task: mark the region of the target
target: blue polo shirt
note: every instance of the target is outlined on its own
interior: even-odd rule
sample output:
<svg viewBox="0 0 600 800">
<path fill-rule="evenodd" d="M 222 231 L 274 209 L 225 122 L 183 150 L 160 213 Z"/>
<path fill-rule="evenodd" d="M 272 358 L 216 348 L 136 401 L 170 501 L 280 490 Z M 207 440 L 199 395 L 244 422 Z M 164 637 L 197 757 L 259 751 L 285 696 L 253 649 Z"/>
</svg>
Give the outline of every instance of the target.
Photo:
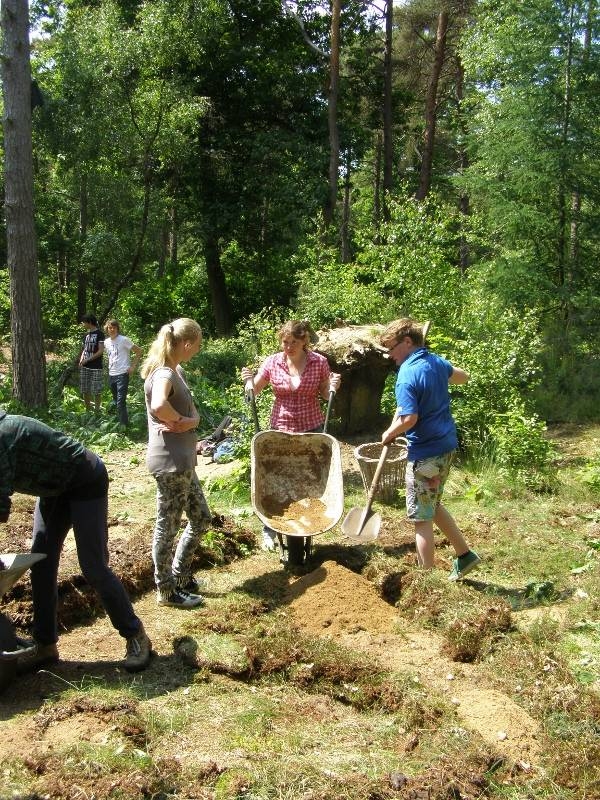
<svg viewBox="0 0 600 800">
<path fill-rule="evenodd" d="M 450 396 L 447 383 L 453 371 L 452 363 L 424 348 L 418 348 L 400 366 L 395 387 L 397 407 L 402 415 L 418 414 L 417 424 L 405 434 L 409 443 L 408 458 L 412 461 L 444 454 L 457 448 L 458 444 L 455 424 L 450 411 Z"/>
</svg>

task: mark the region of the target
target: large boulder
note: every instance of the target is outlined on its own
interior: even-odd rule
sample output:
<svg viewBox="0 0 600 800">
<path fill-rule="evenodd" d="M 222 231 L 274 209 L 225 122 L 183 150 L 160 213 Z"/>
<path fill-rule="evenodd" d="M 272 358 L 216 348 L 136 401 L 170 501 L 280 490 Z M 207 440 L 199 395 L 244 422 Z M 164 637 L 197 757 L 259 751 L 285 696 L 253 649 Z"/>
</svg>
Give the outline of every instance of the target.
<svg viewBox="0 0 600 800">
<path fill-rule="evenodd" d="M 396 365 L 386 355 L 386 351 L 379 343 L 379 336 L 383 329 L 382 325 L 375 324 L 362 326 L 347 325 L 318 331 L 314 350 L 327 358 L 332 370 L 342 375 L 342 382 L 334 402 L 333 414 L 338 420 L 335 427 L 340 433 L 353 434 L 370 432 L 379 433 L 383 425 L 389 423 L 389 419 L 383 417 L 380 410 L 380 404 L 386 378 Z"/>
</svg>

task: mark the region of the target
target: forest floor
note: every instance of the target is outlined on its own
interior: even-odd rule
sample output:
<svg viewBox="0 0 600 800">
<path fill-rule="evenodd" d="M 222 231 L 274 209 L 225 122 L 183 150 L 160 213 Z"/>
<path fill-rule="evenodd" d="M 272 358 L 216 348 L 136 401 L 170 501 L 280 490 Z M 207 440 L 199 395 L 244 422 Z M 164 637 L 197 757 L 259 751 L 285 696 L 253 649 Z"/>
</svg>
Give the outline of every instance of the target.
<svg viewBox="0 0 600 800">
<path fill-rule="evenodd" d="M 123 644 L 80 576 L 72 537 L 68 537 L 60 568 L 60 662 L 48 669 L 16 679 L 0 698 L 0 762 L 5 765 L 0 798 L 36 793 L 49 798 L 135 797 L 222 798 L 471 798 L 493 796 L 488 777 L 502 765 L 504 784 L 544 783 L 550 746 L 542 721 L 521 699 L 517 678 L 500 681 L 481 660 L 457 659 L 440 632 L 422 616 L 419 607 L 400 617 L 394 601 L 418 582 L 412 529 L 401 516 L 384 515 L 380 537 L 374 545 L 358 547 L 346 543 L 338 530 L 314 539 L 314 554 L 305 569 L 283 570 L 276 555 L 256 549 L 258 527 L 248 508 L 232 508 L 230 514 L 215 517 L 212 533 L 198 557 L 197 575 L 207 580 L 205 607 L 191 612 L 156 606 L 150 550 L 154 511 L 154 485 L 144 466 L 143 448 L 109 453 L 105 458 L 111 479 L 109 516 L 111 564 L 124 581 L 153 644 L 154 656 L 147 671 L 133 677 L 122 671 Z M 28 551 L 33 499 L 16 495 L 10 522 L 0 530 L 0 552 Z M 350 696 L 363 691 L 361 668 L 379 681 L 381 675 L 403 676 L 403 706 L 396 708 L 388 697 L 365 709 Z M 554 603 L 526 604 L 511 614 L 511 627 L 527 629 L 539 619 L 561 621 L 568 613 L 564 595 Z M 31 620 L 29 581 L 26 575 L 3 600 L 2 609 L 24 631 Z M 347 681 L 338 675 L 339 692 L 317 688 L 327 676 L 316 641 L 334 649 L 341 662 L 348 656 Z M 360 493 L 362 480 L 352 453 L 355 442 L 342 444 L 345 485 Z M 197 474 L 209 483 L 236 469 L 236 464 L 218 465 L 202 461 Z M 439 749 L 443 725 L 449 746 L 431 762 L 420 751 L 427 743 Z M 378 570 L 374 550 L 383 558 L 401 560 L 401 569 L 383 574 Z M 449 550 L 441 550 L 436 565 L 444 579 L 451 566 Z M 600 797 L 591 786 L 579 797 Z M 275 667 L 285 648 L 286 669 Z M 498 613 L 499 603 L 487 607 L 487 615 Z M 270 643 L 261 653 L 260 638 Z M 569 436 L 564 449 L 575 447 Z M 406 696 L 416 691 L 408 708 Z"/>
</svg>

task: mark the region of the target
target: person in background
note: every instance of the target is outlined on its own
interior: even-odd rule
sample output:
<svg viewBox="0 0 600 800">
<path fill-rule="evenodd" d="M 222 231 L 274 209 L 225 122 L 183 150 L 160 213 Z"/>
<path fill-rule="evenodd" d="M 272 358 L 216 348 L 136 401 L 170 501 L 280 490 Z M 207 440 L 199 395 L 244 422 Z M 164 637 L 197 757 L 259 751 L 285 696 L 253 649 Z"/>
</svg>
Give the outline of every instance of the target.
<svg viewBox="0 0 600 800">
<path fill-rule="evenodd" d="M 408 518 L 414 523 L 418 563 L 422 568 L 431 569 L 434 565 L 435 548 L 433 522 L 440 529 L 455 550 L 456 556 L 449 579 L 453 581 L 461 579 L 477 566 L 482 559 L 470 548 L 452 516 L 441 502 L 453 455 L 458 445 L 455 424 L 451 414 L 448 384 L 465 384 L 469 379 L 468 373 L 429 351 L 424 345 L 423 326 L 408 317 L 389 323 L 379 338 L 389 357 L 399 366 L 395 389 L 397 410 L 391 425 L 382 433 L 381 444 L 389 444 L 402 433 L 408 439 L 408 458 L 406 472 L 406 503 Z"/>
<path fill-rule="evenodd" d="M 129 376 L 134 372 L 141 357 L 142 352 L 140 347 L 132 342 L 129 338 L 121 334 L 119 321 L 112 319 L 106 323 L 105 328 L 108 337 L 103 343 L 108 356 L 109 386 L 117 412 L 119 423 L 124 426 L 128 425 L 128 412 L 126 402 L 129 384 Z M 133 356 L 133 364 L 130 357 Z"/>
<path fill-rule="evenodd" d="M 83 347 L 79 359 L 81 392 L 83 397 L 86 410 L 90 410 L 93 396 L 95 405 L 95 411 L 99 413 L 103 386 L 103 371 L 104 333 L 99 329 L 98 322 L 95 316 L 91 314 L 87 314 L 82 317 L 81 324 L 87 330 L 83 343 Z"/>
<path fill-rule="evenodd" d="M 109 566 L 107 513 L 109 480 L 105 466 L 98 456 L 70 437 L 30 417 L 9 414 L 0 409 L 0 522 L 8 521 L 11 507 L 11 495 L 15 492 L 37 496 L 33 522 L 32 553 L 43 553 L 46 557 L 31 567 L 31 578 L 33 605 L 33 645 L 17 660 L 17 671 L 25 672 L 59 660 L 57 617 L 59 559 L 68 530 L 73 528 L 79 563 L 84 577 L 98 593 L 113 626 L 126 641 L 125 669 L 133 673 L 145 669 L 151 658 L 151 643 L 122 583 Z"/>
<path fill-rule="evenodd" d="M 152 547 L 158 605 L 192 609 L 203 602 L 199 585 L 192 573 L 192 560 L 203 533 L 208 529 L 212 516 L 195 471 L 197 459 L 196 450 L 199 418 L 181 364 L 187 362 L 199 352 L 202 342 L 202 329 L 193 319 L 181 318 L 162 326 L 141 369 L 144 385 L 149 437 L 147 455 L 147 466 L 157 483 L 157 514 Z M 189 520 L 173 554 L 173 547 L 184 509 Z"/>
<path fill-rule="evenodd" d="M 319 399 L 328 400 L 330 390 L 337 391 L 341 381 L 341 375 L 331 372 L 327 359 L 311 350 L 311 332 L 309 322 L 292 320 L 285 323 L 277 333 L 281 351 L 267 357 L 259 368 L 256 374 L 248 366 L 241 369 L 241 377 L 245 384 L 251 381 L 254 394 L 259 394 L 269 383 L 275 397 L 270 418 L 271 429 L 294 433 L 319 432 L 323 429 L 324 418 Z M 263 550 L 275 550 L 275 532 L 266 526 L 263 531 Z"/>
</svg>

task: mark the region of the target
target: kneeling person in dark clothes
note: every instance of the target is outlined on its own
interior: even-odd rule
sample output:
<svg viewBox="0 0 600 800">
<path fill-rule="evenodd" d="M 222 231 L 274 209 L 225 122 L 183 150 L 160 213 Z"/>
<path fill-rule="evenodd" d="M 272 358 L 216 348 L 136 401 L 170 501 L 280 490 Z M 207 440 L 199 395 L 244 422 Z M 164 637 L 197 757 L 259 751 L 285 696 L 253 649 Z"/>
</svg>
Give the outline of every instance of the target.
<svg viewBox="0 0 600 800">
<path fill-rule="evenodd" d="M 24 672 L 58 660 L 57 604 L 58 596 L 57 584 L 60 554 L 69 529 L 73 527 L 79 563 L 84 577 L 97 592 L 114 627 L 126 641 L 126 652 L 123 667 L 132 673 L 147 668 L 151 654 L 151 643 L 122 583 L 109 566 L 107 513 L 108 509 L 108 475 L 102 460 L 75 440 L 34 419 L 0 410 L 0 522 L 8 521 L 11 505 L 10 496 L 15 492 L 37 496 L 33 523 L 32 552 L 46 554 L 45 558 L 33 565 L 31 572 L 33 604 L 33 632 L 35 647 L 22 656 L 17 665 L 18 671 Z"/>
</svg>

